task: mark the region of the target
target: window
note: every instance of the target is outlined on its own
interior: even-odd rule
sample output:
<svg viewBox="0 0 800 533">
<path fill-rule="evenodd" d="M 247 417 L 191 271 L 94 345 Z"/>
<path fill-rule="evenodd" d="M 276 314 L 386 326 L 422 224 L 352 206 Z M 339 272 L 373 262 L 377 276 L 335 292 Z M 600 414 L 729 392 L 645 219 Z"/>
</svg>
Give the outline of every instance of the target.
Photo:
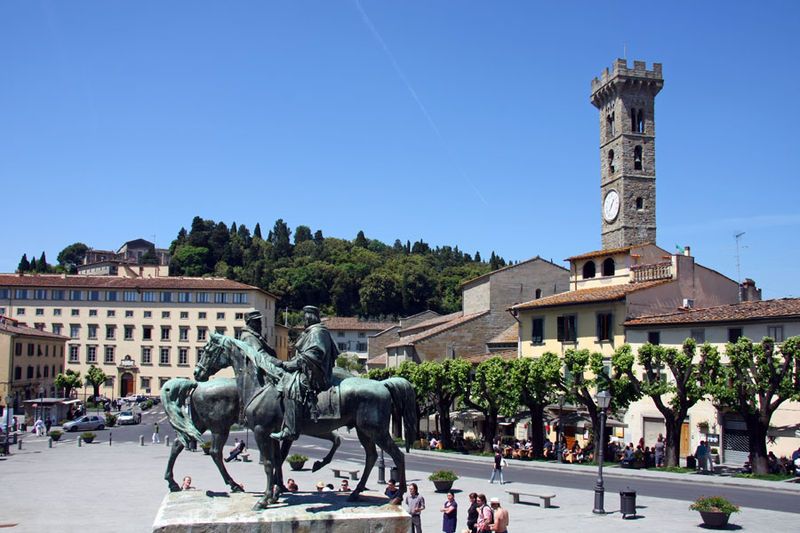
<svg viewBox="0 0 800 533">
<path fill-rule="evenodd" d="M 99 301 L 100 299 L 100 291 L 96 290 L 89 290 L 91 291 L 87 291 L 88 300 L 91 301 Z"/>
<path fill-rule="evenodd" d="M 43 316 L 44 314 L 44 309 L 42 308 L 36 308 L 35 311 L 35 315 L 38 316 Z"/>
<path fill-rule="evenodd" d="M 168 326 L 162 326 L 161 329 L 161 334 L 160 338 L 163 342 L 170 339 L 170 327 Z"/>
<path fill-rule="evenodd" d="M 345 332 L 343 331 L 337 331 L 337 337 L 343 337 L 345 336 Z"/>
<path fill-rule="evenodd" d="M 112 318 L 116 316 L 116 314 L 115 310 L 107 310 L 107 317 Z"/>
<path fill-rule="evenodd" d="M 235 320 L 243 320 L 244 318 L 244 313 L 235 313 Z"/>
<path fill-rule="evenodd" d="M 36 345 L 37 351 L 37 356 L 42 356 L 43 354 L 42 345 L 38 344 Z"/>
<path fill-rule="evenodd" d="M 79 361 L 79 345 L 70 345 L 69 348 L 69 362 L 72 363 L 78 363 Z"/>
<path fill-rule="evenodd" d="M 133 310 L 126 310 L 125 313 L 125 317 L 127 318 L 131 318 L 135 315 L 134 314 Z"/>
<path fill-rule="evenodd" d="M 151 357 L 152 351 L 152 347 L 142 347 L 141 352 L 141 365 L 151 365 L 152 363 Z"/>
<path fill-rule="evenodd" d="M 356 347 L 356 351 L 361 352 L 366 352 L 367 350 L 367 343 L 365 342 L 357 342 Z"/>
<path fill-rule="evenodd" d="M 138 301 L 138 296 L 136 291 L 124 291 L 123 294 L 123 300 L 127 302 L 134 302 Z"/>
<path fill-rule="evenodd" d="M 643 109 L 630 108 L 631 126 L 631 132 L 636 133 L 644 133 Z"/>
<path fill-rule="evenodd" d="M 659 345 L 660 343 L 660 331 L 650 331 L 652 332 L 648 332 L 648 343 L 654 345 Z"/>
<path fill-rule="evenodd" d="M 97 347 L 92 345 L 88 346 L 87 347 L 87 363 L 96 363 L 97 361 Z"/>
<path fill-rule="evenodd" d="M 128 341 L 133 340 L 134 332 L 134 326 L 130 325 L 125 325 L 124 328 L 124 340 Z"/>
<path fill-rule="evenodd" d="M 155 302 L 156 300 L 155 292 L 153 291 L 146 291 L 142 293 L 142 301 L 145 302 Z"/>
<path fill-rule="evenodd" d="M 188 341 L 189 339 L 189 327 L 179 327 L 179 340 L 182 341 Z"/>
<path fill-rule="evenodd" d="M 48 378 L 49 376 L 49 367 L 45 365 L 44 368 L 43 372 L 43 376 L 44 378 Z"/>
<path fill-rule="evenodd" d="M 643 202 L 643 198 L 641 197 L 637 197 L 636 200 L 636 209 L 639 210 L 643 210 L 644 205 Z"/>
<path fill-rule="evenodd" d="M 70 327 L 70 337 L 74 339 L 75 339 L 79 338 L 80 332 L 80 325 L 75 324 L 71 324 Z"/>
<path fill-rule="evenodd" d="M 728 331 L 728 341 L 732 343 L 733 343 L 737 342 L 739 338 L 743 336 L 742 328 L 729 328 Z"/>
<path fill-rule="evenodd" d="M 113 364 L 114 362 L 114 355 L 115 347 L 113 346 L 107 346 L 105 347 L 104 358 L 104 363 L 109 364 Z"/>
<path fill-rule="evenodd" d="M 535 299 L 538 299 L 542 297 L 542 290 L 539 288 L 538 287 L 535 291 Z"/>
<path fill-rule="evenodd" d="M 178 358 L 178 365 L 181 366 L 188 366 L 188 348 L 179 348 Z"/>
<path fill-rule="evenodd" d="M 42 377 L 41 372 L 41 367 L 37 365 L 36 368 L 36 378 L 40 378 Z"/>
<path fill-rule="evenodd" d="M 216 319 L 219 320 L 224 320 L 225 318 L 225 313 L 223 312 L 218 312 L 216 315 Z"/>
<path fill-rule="evenodd" d="M 115 339 L 115 336 L 116 326 L 112 325 L 106 325 L 106 339 L 111 340 Z"/>
<path fill-rule="evenodd" d="M 51 291 L 51 299 L 54 300 L 64 300 L 65 298 L 65 291 L 60 289 L 55 289 Z"/>
<path fill-rule="evenodd" d="M 78 301 L 82 300 L 82 291 L 78 290 L 70 290 L 70 300 L 73 301 Z"/>
<path fill-rule="evenodd" d="M 29 365 L 27 368 L 27 372 L 26 373 L 27 379 L 33 379 L 34 375 L 34 371 L 33 367 Z"/>
<path fill-rule="evenodd" d="M 200 341 L 206 341 L 207 337 L 207 328 L 203 327 L 199 327 L 197 331 L 197 340 Z"/>
<path fill-rule="evenodd" d="M 17 380 L 21 380 L 22 378 L 22 368 L 18 366 L 16 367 L 15 368 L 14 375 L 14 379 Z"/>
<path fill-rule="evenodd" d="M 22 343 L 18 343 L 20 342 L 16 343 L 15 344 L 15 355 L 19 356 L 22 355 Z"/>
<path fill-rule="evenodd" d="M 347 351 L 348 347 L 347 343 L 341 342 L 336 344 L 340 352 Z"/>
<path fill-rule="evenodd" d="M 88 338 L 91 339 L 96 339 L 97 337 L 97 332 L 98 326 L 95 324 L 91 324 L 87 326 L 88 332 Z"/>
<path fill-rule="evenodd" d="M 88 315 L 91 317 L 96 317 L 98 313 L 97 310 L 98 309 L 90 309 Z"/>
<path fill-rule="evenodd" d="M 107 387 L 113 387 L 113 383 L 114 379 L 112 376 L 108 376 L 104 383 L 104 386 Z"/>
<path fill-rule="evenodd" d="M 199 303 L 209 303 L 210 299 L 210 297 L 209 293 L 205 292 L 199 292 L 197 293 L 196 294 L 196 302 Z"/>
<path fill-rule="evenodd" d="M 53 315 L 56 316 L 61 316 L 62 314 L 62 310 L 59 308 L 54 308 L 53 311 Z"/>
<path fill-rule="evenodd" d="M 167 347 L 161 347 L 160 350 L 160 357 L 159 364 L 162 365 L 168 365 L 170 364 L 169 359 L 169 353 L 170 349 Z"/>
<path fill-rule="evenodd" d="M 151 318 L 152 316 L 152 312 L 147 310 L 143 312 L 143 317 L 146 318 Z"/>
<path fill-rule="evenodd" d="M 597 322 L 596 326 L 597 332 L 597 341 L 608 341 L 612 340 L 613 324 L 611 313 L 604 312 L 597 314 Z"/>
<path fill-rule="evenodd" d="M 199 362 L 203 354 L 203 348 L 196 348 L 196 363 Z"/>
<path fill-rule="evenodd" d="M 234 327 L 234 338 L 238 339 L 237 340 L 241 338 L 242 328 L 238 327 Z"/>
<path fill-rule="evenodd" d="M 613 276 L 615 272 L 615 263 L 613 259 L 609 257 L 604 260 L 602 264 L 602 276 Z"/>
<path fill-rule="evenodd" d="M 531 342 L 535 344 L 539 344 L 543 343 L 544 321 L 543 317 L 532 318 L 532 335 Z"/>
<path fill-rule="evenodd" d="M 106 291 L 106 300 L 109 301 L 117 301 L 118 294 L 117 291 Z"/>
<path fill-rule="evenodd" d="M 159 377 L 159 384 L 160 388 L 164 388 L 163 387 L 167 382 L 171 378 L 165 377 Z"/>
<path fill-rule="evenodd" d="M 151 340 L 152 338 L 152 326 L 143 326 L 142 331 L 142 339 L 145 340 Z"/>
<path fill-rule="evenodd" d="M 784 340 L 783 326 L 767 326 L 767 336 L 771 338 L 776 342 L 783 342 Z"/>
<path fill-rule="evenodd" d="M 690 333 L 690 337 L 698 344 L 702 344 L 705 343 L 705 329 L 692 329 Z"/>
<path fill-rule="evenodd" d="M 205 312 L 199 312 L 198 315 L 198 319 L 203 320 L 207 318 L 207 313 Z"/>
<path fill-rule="evenodd" d="M 191 293 L 189 292 L 179 292 L 178 295 L 178 302 L 183 303 L 190 303 L 191 301 Z"/>
<path fill-rule="evenodd" d="M 606 129 L 607 139 L 615 135 L 615 126 L 614 119 L 615 117 L 613 112 L 606 115 Z"/>
<path fill-rule="evenodd" d="M 161 316 L 162 319 L 166 319 L 170 318 L 170 312 L 168 311 L 162 311 Z"/>
<path fill-rule="evenodd" d="M 217 326 L 219 327 L 215 327 L 215 332 L 219 335 L 225 335 L 226 329 L 226 327 L 222 326 Z"/>
<path fill-rule="evenodd" d="M 217 292 L 215 293 L 214 294 L 214 303 L 220 304 L 224 304 L 226 300 L 225 296 L 226 296 L 224 292 Z"/>
<path fill-rule="evenodd" d="M 17 308 L 16 312 L 17 316 L 24 316 L 25 314 L 25 308 Z"/>
<path fill-rule="evenodd" d="M 557 317 L 557 340 L 564 342 L 575 342 L 577 338 L 576 334 L 577 316 L 575 315 L 566 315 Z"/>
<path fill-rule="evenodd" d="M 149 392 L 150 387 L 151 379 L 150 377 L 142 377 L 144 376 L 140 377 L 140 388 L 144 390 L 146 391 L 144 392 Z"/>
<path fill-rule="evenodd" d="M 365 338 L 366 336 L 365 332 L 359 332 L 358 334 L 358 338 Z"/>
<path fill-rule="evenodd" d="M 16 289 L 15 292 L 15 299 L 22 300 L 27 299 L 28 297 L 28 290 L 26 289 Z"/>
<path fill-rule="evenodd" d="M 52 332 L 57 335 L 61 335 L 63 327 L 63 325 L 59 323 L 54 323 L 52 326 Z"/>
<path fill-rule="evenodd" d="M 34 292 L 34 299 L 41 300 L 45 300 L 47 297 L 47 291 L 44 289 L 35 289 Z"/>
<path fill-rule="evenodd" d="M 189 317 L 189 313 L 185 311 L 181 311 L 183 312 L 180 312 L 180 318 L 183 319 L 188 319 Z"/>
<path fill-rule="evenodd" d="M 609 149 L 607 157 L 609 171 L 612 175 L 615 171 L 614 160 L 614 149 Z"/>
<path fill-rule="evenodd" d="M 233 293 L 233 303 L 238 304 L 246 304 L 248 301 L 247 294 L 245 293 Z"/>
<path fill-rule="evenodd" d="M 172 293 L 170 292 L 161 292 L 160 297 L 160 301 L 164 303 L 168 303 L 172 302 Z"/>
<path fill-rule="evenodd" d="M 634 149 L 634 170 L 642 170 L 643 166 L 642 165 L 642 149 L 641 145 L 636 145 Z"/>
<path fill-rule="evenodd" d="M 596 267 L 594 261 L 587 261 L 584 265 L 582 270 L 582 274 L 584 279 L 594 278 L 596 274 Z"/>
<path fill-rule="evenodd" d="M 9 289 L 4 289 L 0 288 L 0 299 L 8 299 L 9 291 Z"/>
</svg>

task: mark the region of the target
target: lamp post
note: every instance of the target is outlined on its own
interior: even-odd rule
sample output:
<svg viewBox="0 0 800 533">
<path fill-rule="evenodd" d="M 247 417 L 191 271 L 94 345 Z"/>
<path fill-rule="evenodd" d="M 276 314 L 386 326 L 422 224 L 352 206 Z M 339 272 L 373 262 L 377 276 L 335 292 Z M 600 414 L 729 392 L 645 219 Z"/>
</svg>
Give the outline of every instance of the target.
<svg viewBox="0 0 800 533">
<path fill-rule="evenodd" d="M 5 413 L 6 417 L 5 434 L 5 451 L 6 455 L 10 455 L 10 445 L 9 436 L 10 428 L 11 406 L 14 400 L 14 398 L 11 394 L 7 394 L 5 398 Z"/>
<path fill-rule="evenodd" d="M 606 414 L 611 401 L 611 394 L 605 390 L 597 393 L 596 398 L 597 406 L 600 410 L 600 434 L 598 450 L 598 476 L 595 488 L 594 508 L 592 513 L 599 514 L 605 514 L 604 507 L 603 463 L 604 459 Z"/>
<path fill-rule="evenodd" d="M 378 461 L 378 484 L 386 484 L 385 475 L 385 462 L 384 453 L 383 449 L 380 449 L 380 453 Z"/>
<path fill-rule="evenodd" d="M 39 385 L 39 418 L 43 420 L 44 420 L 44 407 L 43 402 L 44 394 L 45 390 L 43 385 Z"/>
<path fill-rule="evenodd" d="M 558 395 L 559 407 L 558 421 L 557 432 L 557 440 L 555 448 L 557 456 L 557 463 L 563 463 L 562 436 L 563 429 L 562 425 L 562 421 L 563 407 L 565 400 L 565 395 L 562 393 Z"/>
</svg>

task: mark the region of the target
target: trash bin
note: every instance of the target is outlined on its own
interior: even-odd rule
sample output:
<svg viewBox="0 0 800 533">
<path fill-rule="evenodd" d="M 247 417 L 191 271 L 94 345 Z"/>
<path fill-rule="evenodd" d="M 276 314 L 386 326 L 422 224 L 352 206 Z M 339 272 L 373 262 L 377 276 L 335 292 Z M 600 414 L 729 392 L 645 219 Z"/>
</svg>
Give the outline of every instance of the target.
<svg viewBox="0 0 800 533">
<path fill-rule="evenodd" d="M 686 457 L 686 468 L 691 469 L 695 469 L 697 468 L 697 464 L 696 459 L 695 457 L 690 455 Z"/>
<path fill-rule="evenodd" d="M 636 516 L 636 492 L 627 487 L 626 489 L 620 492 L 620 507 L 623 520 L 629 516 Z"/>
<path fill-rule="evenodd" d="M 390 479 L 392 479 L 396 481 L 396 482 L 399 481 L 399 477 L 398 470 L 396 466 L 392 466 L 390 470 Z"/>
</svg>

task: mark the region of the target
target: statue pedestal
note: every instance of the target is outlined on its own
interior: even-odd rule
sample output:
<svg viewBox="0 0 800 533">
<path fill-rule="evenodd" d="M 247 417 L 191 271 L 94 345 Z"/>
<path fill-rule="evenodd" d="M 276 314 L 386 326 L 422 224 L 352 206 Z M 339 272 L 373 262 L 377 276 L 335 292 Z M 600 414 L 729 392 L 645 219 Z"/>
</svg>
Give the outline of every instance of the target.
<svg viewBox="0 0 800 533">
<path fill-rule="evenodd" d="M 362 495 L 358 502 L 348 502 L 346 493 L 329 492 L 297 493 L 281 496 L 281 502 L 262 511 L 251 510 L 261 495 L 250 493 L 217 493 L 197 491 L 168 493 L 163 500 L 153 525 L 153 533 L 223 533 L 288 533 L 292 532 L 315 533 L 407 533 L 410 529 L 410 516 L 399 506 L 386 503 L 386 499 Z"/>
</svg>

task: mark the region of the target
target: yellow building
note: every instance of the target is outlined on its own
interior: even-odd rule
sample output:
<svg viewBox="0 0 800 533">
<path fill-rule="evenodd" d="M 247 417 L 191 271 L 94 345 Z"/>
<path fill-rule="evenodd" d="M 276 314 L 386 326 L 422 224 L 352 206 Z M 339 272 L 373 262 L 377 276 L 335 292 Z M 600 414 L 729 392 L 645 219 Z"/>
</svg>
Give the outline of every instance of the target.
<svg viewBox="0 0 800 533">
<path fill-rule="evenodd" d="M 111 398 L 133 394 L 159 395 L 161 385 L 173 377 L 191 377 L 194 365 L 211 331 L 237 337 L 244 326 L 243 316 L 247 311 L 257 309 L 263 313 L 263 336 L 272 344 L 276 344 L 275 317 L 275 296 L 258 288 L 227 279 L 170 277 L 146 278 L 129 278 L 114 276 L 0 274 L 0 313 L 33 326 L 40 330 L 68 336 L 65 367 L 85 374 L 91 364 L 97 366 L 110 377 L 99 392 Z"/>
</svg>

